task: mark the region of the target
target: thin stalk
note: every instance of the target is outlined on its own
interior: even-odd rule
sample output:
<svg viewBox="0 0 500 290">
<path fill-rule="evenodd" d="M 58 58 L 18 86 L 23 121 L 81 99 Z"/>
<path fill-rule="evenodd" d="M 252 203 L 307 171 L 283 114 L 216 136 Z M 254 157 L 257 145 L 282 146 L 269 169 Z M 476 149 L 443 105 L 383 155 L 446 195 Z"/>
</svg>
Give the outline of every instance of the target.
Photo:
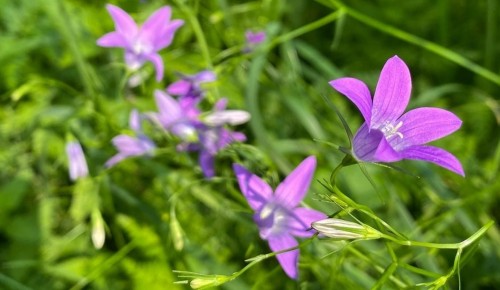
<svg viewBox="0 0 500 290">
<path fill-rule="evenodd" d="M 213 70 L 213 64 L 211 59 L 209 50 L 207 42 L 200 24 L 196 16 L 193 14 L 191 9 L 182 2 L 184 1 L 175 0 L 175 2 L 187 17 L 187 18 L 191 25 L 194 33 L 196 37 L 201 50 L 201 53 L 204 59 L 206 67 Z"/>
<path fill-rule="evenodd" d="M 340 18 L 345 12 L 341 9 L 340 9 L 320 19 L 310 23 L 292 31 L 282 35 L 272 40 L 269 44 L 267 48 L 269 50 L 273 48 L 279 44 L 290 40 L 307 33 L 315 30 Z"/>
<path fill-rule="evenodd" d="M 459 243 L 445 243 L 441 244 L 406 240 L 400 240 L 391 236 L 382 233 L 382 237 L 389 240 L 401 245 L 423 247 L 441 249 L 462 249 L 468 246 L 478 240 L 494 223 L 494 221 L 490 221 L 475 233 L 471 236 L 465 240 Z"/>
</svg>

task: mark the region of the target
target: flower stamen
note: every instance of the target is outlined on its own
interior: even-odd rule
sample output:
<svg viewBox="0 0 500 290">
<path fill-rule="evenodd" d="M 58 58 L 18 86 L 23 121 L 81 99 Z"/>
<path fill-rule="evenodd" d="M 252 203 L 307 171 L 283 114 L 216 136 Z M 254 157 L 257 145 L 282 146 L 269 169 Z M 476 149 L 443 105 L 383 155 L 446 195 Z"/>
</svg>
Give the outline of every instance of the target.
<svg viewBox="0 0 500 290">
<path fill-rule="evenodd" d="M 397 136 L 402 139 L 403 139 L 404 135 L 400 132 L 397 131 L 402 127 L 403 123 L 401 120 L 396 126 L 395 126 L 388 122 L 381 128 L 381 130 L 386 137 L 388 139 L 392 137 L 393 136 Z"/>
</svg>

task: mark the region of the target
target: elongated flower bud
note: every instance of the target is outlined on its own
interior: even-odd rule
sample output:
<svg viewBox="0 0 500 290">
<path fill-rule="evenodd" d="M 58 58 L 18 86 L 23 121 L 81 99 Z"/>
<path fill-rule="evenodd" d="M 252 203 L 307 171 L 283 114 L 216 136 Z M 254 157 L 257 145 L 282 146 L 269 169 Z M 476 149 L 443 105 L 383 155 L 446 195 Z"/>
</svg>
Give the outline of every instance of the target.
<svg viewBox="0 0 500 290">
<path fill-rule="evenodd" d="M 321 234 L 336 240 L 359 239 L 377 239 L 381 237 L 381 233 L 369 226 L 339 219 L 333 218 L 321 220 L 312 223 L 312 227 Z"/>
</svg>

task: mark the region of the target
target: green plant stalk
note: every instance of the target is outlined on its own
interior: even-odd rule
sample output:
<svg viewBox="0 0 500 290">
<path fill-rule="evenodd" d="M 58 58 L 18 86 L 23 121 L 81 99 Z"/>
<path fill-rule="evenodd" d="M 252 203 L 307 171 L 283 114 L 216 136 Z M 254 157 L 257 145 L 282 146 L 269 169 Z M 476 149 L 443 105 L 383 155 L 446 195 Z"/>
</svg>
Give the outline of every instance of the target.
<svg viewBox="0 0 500 290">
<path fill-rule="evenodd" d="M 344 11 L 340 9 L 340 10 L 334 12 L 320 19 L 310 23 L 292 31 L 282 35 L 272 40 L 266 48 L 270 50 L 279 44 L 290 40 L 317 29 L 338 19 L 344 15 Z"/>
<path fill-rule="evenodd" d="M 442 46 L 399 29 L 381 22 L 357 11 L 336 0 L 330 0 L 332 4 L 339 8 L 339 11 L 343 11 L 359 21 L 367 25 L 392 36 L 430 51 L 459 65 L 468 69 L 500 86 L 500 75 L 497 74 L 475 63 L 455 52 Z"/>
<path fill-rule="evenodd" d="M 494 221 L 490 221 L 475 233 L 471 236 L 465 240 L 459 243 L 445 243 L 441 244 L 406 240 L 401 240 L 388 235 L 382 233 L 382 237 L 389 240 L 401 245 L 423 247 L 441 249 L 462 249 L 477 241 L 480 237 L 484 235 L 489 228 L 494 224 Z"/>
<path fill-rule="evenodd" d="M 202 55 L 204 59 L 206 67 L 211 70 L 213 69 L 213 64 L 211 59 L 209 50 L 207 42 L 200 24 L 198 20 L 194 14 L 193 14 L 191 9 L 182 2 L 184 1 L 175 0 L 176 5 L 180 8 L 187 17 L 192 27 L 194 33 L 196 37 L 201 50 Z"/>
</svg>

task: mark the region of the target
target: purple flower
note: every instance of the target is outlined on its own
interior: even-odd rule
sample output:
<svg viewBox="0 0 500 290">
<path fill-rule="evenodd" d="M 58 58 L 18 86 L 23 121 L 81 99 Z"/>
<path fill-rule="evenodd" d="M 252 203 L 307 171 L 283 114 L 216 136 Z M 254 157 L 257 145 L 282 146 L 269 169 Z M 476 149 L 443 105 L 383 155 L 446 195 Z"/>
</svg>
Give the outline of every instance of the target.
<svg viewBox="0 0 500 290">
<path fill-rule="evenodd" d="M 215 175 L 215 170 L 214 165 L 215 157 L 218 152 L 234 142 L 242 142 L 246 140 L 246 136 L 242 133 L 238 132 L 233 132 L 223 127 L 227 124 L 238 125 L 247 122 L 251 116 L 248 112 L 237 110 L 225 110 L 227 99 L 221 99 L 214 105 L 214 112 L 207 115 L 193 125 L 199 138 L 196 143 L 192 142 L 180 144 L 177 150 L 184 151 L 199 151 L 199 163 L 205 177 L 210 178 Z"/>
<path fill-rule="evenodd" d="M 203 97 L 203 91 L 200 85 L 206 82 L 212 82 L 216 80 L 215 74 L 211 71 L 206 70 L 198 73 L 194 75 L 182 75 L 181 80 L 175 82 L 168 86 L 166 90 L 168 94 L 180 96 L 182 98 L 186 97 L 198 99 Z"/>
<path fill-rule="evenodd" d="M 134 130 L 137 135 L 137 138 L 122 134 L 117 136 L 112 139 L 112 142 L 118 151 L 118 153 L 112 157 L 105 163 L 105 167 L 109 168 L 113 166 L 127 157 L 144 155 L 149 154 L 156 148 L 154 143 L 146 136 L 141 132 L 140 117 L 139 113 L 135 110 L 133 110 L 130 115 L 129 123 L 132 130 Z"/>
<path fill-rule="evenodd" d="M 233 142 L 243 142 L 247 139 L 243 133 L 230 131 L 222 127 L 227 124 L 238 125 L 247 122 L 251 116 L 248 112 L 236 110 L 225 110 L 227 103 L 227 99 L 221 99 L 214 105 L 214 112 L 205 117 L 204 121 L 204 125 L 199 128 L 199 162 L 205 177 L 209 178 L 215 176 L 214 162 L 216 154 Z"/>
<path fill-rule="evenodd" d="M 160 90 L 156 90 L 154 94 L 159 113 L 155 113 L 150 115 L 155 119 L 168 131 L 186 141 L 191 140 L 196 136 L 196 126 L 199 122 L 198 119 L 200 113 L 196 106 L 188 107 L 182 107 L 180 103 L 166 93 Z"/>
<path fill-rule="evenodd" d="M 125 49 L 125 59 L 127 66 L 133 70 L 137 70 L 147 61 L 152 62 L 156 69 L 156 80 L 159 81 L 163 78 L 163 61 L 158 51 L 170 45 L 176 31 L 184 22 L 181 20 L 170 20 L 171 14 L 171 7 L 165 6 L 155 11 L 140 28 L 129 15 L 117 6 L 107 4 L 106 7 L 114 21 L 116 31 L 111 32 L 106 34 L 97 40 L 97 44 L 104 47 L 120 47 Z"/>
<path fill-rule="evenodd" d="M 445 137 L 461 127 L 462 122 L 456 115 L 444 109 L 427 107 L 414 109 L 404 113 L 410 99 L 411 87 L 411 78 L 409 70 L 405 63 L 398 57 L 394 56 L 387 61 L 381 72 L 376 89 L 373 102 L 368 87 L 360 80 L 353 78 L 342 78 L 328 82 L 332 87 L 347 97 L 357 106 L 364 118 L 365 122 L 356 133 L 353 142 L 353 155 L 357 160 L 367 162 L 394 162 L 404 159 L 421 160 L 434 163 L 458 174 L 464 176 L 463 168 L 457 158 L 450 153 L 440 148 L 423 144 Z"/>
<path fill-rule="evenodd" d="M 261 43 L 265 41 L 266 39 L 266 35 L 265 31 L 251 32 L 253 31 L 248 30 L 245 32 L 246 44 L 246 45 L 243 51 L 246 52 L 250 52 Z"/>
<path fill-rule="evenodd" d="M 313 222 L 327 218 L 325 214 L 318 211 L 306 208 L 298 207 L 299 204 L 305 196 L 312 180 L 316 164 L 316 160 L 314 156 L 310 156 L 297 166 L 274 191 L 267 183 L 238 164 L 234 164 L 233 167 L 241 190 L 251 207 L 255 213 L 253 217 L 259 229 L 260 236 L 263 240 L 267 240 L 272 251 L 279 251 L 298 246 L 298 243 L 294 237 L 310 237 L 315 233 L 309 230 Z M 278 253 L 277 258 L 281 266 L 287 275 L 293 279 L 298 278 L 298 263 L 299 249 L 279 254 Z"/>
<path fill-rule="evenodd" d="M 66 143 L 66 153 L 68 158 L 69 164 L 69 172 L 70 178 L 73 182 L 79 178 L 83 178 L 88 176 L 88 168 L 86 160 L 80 143 L 76 141 Z"/>
</svg>

